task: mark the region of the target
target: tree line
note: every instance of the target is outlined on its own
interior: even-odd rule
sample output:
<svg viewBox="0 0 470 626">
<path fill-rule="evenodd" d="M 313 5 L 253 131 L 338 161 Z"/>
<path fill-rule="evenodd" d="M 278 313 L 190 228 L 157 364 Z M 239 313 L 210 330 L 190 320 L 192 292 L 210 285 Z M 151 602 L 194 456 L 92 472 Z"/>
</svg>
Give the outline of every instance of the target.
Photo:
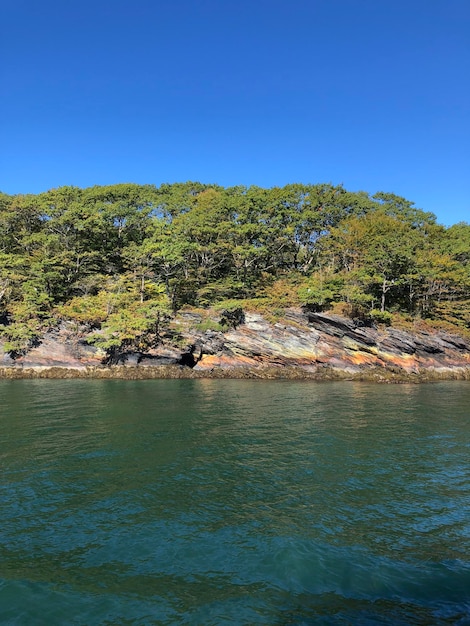
<svg viewBox="0 0 470 626">
<path fill-rule="evenodd" d="M 279 309 L 299 304 L 316 310 L 333 310 L 389 324 L 392 314 L 445 321 L 461 328 L 470 328 L 470 224 L 460 223 L 447 228 L 437 223 L 435 215 L 415 207 L 413 203 L 392 193 L 350 192 L 340 185 L 322 184 L 309 185 L 295 184 L 270 188 L 208 185 L 189 182 L 160 185 L 123 184 L 85 188 L 65 186 L 35 195 L 0 195 L 0 332 L 13 355 L 27 349 L 44 330 L 68 319 L 90 330 L 89 340 L 107 351 L 128 345 L 144 347 L 157 340 L 171 316 L 184 307 L 240 306 Z"/>
</svg>

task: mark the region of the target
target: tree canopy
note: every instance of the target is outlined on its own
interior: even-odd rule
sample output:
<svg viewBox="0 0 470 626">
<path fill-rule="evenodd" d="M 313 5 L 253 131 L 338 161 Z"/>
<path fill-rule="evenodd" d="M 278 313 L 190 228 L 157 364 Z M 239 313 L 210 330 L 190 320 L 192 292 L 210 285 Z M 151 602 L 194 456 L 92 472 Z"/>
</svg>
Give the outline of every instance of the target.
<svg viewBox="0 0 470 626">
<path fill-rule="evenodd" d="M 447 229 L 437 224 L 434 215 L 415 207 L 413 203 L 391 193 L 348 192 L 343 186 L 293 184 L 269 189 L 239 186 L 230 188 L 191 182 L 160 185 L 122 184 L 87 188 L 63 187 L 35 195 L 0 195 L 0 331 L 12 355 L 28 349 L 44 330 L 68 319 L 89 329 L 89 340 L 107 351 L 129 346 L 145 348 L 158 340 L 162 329 L 179 309 L 189 306 L 206 307 L 232 302 L 232 306 L 265 306 L 275 310 L 290 305 L 302 305 L 319 310 L 332 309 L 384 322 L 394 314 L 447 322 L 459 328 L 470 328 L 470 225 L 462 222 Z"/>
</svg>

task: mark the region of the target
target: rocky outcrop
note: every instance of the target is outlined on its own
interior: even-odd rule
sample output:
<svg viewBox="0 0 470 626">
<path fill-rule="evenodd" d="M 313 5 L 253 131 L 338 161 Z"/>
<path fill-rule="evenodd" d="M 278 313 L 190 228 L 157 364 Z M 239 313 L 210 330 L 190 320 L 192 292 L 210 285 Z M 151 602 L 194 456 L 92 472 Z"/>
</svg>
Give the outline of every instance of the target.
<svg viewBox="0 0 470 626">
<path fill-rule="evenodd" d="M 13 359 L 0 349 L 0 364 L 4 371 L 56 368 L 80 371 L 94 369 L 114 367 L 124 372 L 137 369 L 142 372 L 170 366 L 182 370 L 192 370 L 192 376 L 249 375 L 261 375 L 269 370 L 269 377 L 282 377 L 289 373 L 294 377 L 321 377 L 325 371 L 337 372 L 354 377 L 366 376 L 370 371 L 396 373 L 412 376 L 427 372 L 435 372 L 450 377 L 470 378 L 470 343 L 461 337 L 442 332 L 405 331 L 392 328 L 368 326 L 361 322 L 330 314 L 304 312 L 292 309 L 286 312 L 282 322 L 271 324 L 261 314 L 247 313 L 236 327 L 224 332 L 217 330 L 198 330 L 202 318 L 196 314 L 182 314 L 175 320 L 174 328 L 157 347 L 146 352 L 119 352 L 106 361 L 103 353 L 86 343 L 86 337 L 79 334 L 74 326 L 65 324 L 45 335 L 40 343 L 23 356 Z"/>
<path fill-rule="evenodd" d="M 48 332 L 25 354 L 14 359 L 4 351 L 2 342 L 0 342 L 0 365 L 4 367 L 23 368 L 39 368 L 62 367 L 78 369 L 90 366 L 101 365 L 104 354 L 87 343 L 85 338 L 77 333 L 75 325 L 67 324 L 61 324 L 61 326 Z"/>
<path fill-rule="evenodd" d="M 217 350 L 213 350 L 213 337 L 206 346 L 203 336 L 200 341 L 202 356 L 195 368 L 210 369 L 216 367 L 259 367 L 265 365 L 280 367 L 298 367 L 311 372 L 326 367 L 351 372 L 359 372 L 371 367 L 399 369 L 409 373 L 418 372 L 423 369 L 446 370 L 470 367 L 470 344 L 459 337 L 440 332 L 434 334 L 419 332 L 412 333 L 390 328 L 367 327 L 358 322 L 338 316 L 315 313 L 304 314 L 299 311 L 289 311 L 282 323 L 270 324 L 260 315 L 246 314 L 245 323 L 236 329 L 224 334 L 224 344 Z"/>
</svg>

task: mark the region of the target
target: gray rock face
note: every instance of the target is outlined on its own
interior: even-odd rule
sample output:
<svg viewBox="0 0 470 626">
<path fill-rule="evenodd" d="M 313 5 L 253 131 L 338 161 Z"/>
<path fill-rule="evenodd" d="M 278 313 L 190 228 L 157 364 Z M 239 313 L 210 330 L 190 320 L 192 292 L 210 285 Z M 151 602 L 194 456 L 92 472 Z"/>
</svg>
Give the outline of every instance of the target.
<svg viewBox="0 0 470 626">
<path fill-rule="evenodd" d="M 244 322 L 226 332 L 197 330 L 201 315 L 185 313 L 174 322 L 179 332 L 165 337 L 162 344 L 146 352 L 123 352 L 114 356 L 108 364 L 141 368 L 168 365 L 190 366 L 196 371 L 272 368 L 296 368 L 312 373 L 326 367 L 347 372 L 359 372 L 374 368 L 386 368 L 412 373 L 428 370 L 443 371 L 470 368 L 470 343 L 461 337 L 442 332 L 433 333 L 418 331 L 413 333 L 393 328 L 375 328 L 340 316 L 321 313 L 306 313 L 296 309 L 287 310 L 282 322 L 272 324 L 259 314 L 245 313 Z M 58 328 L 45 334 L 40 343 L 23 356 L 13 359 L 0 348 L 0 366 L 4 368 L 41 368 L 60 367 L 78 369 L 105 364 L 106 355 L 86 342 L 86 335 L 79 335 L 75 326 L 65 323 Z"/>
<path fill-rule="evenodd" d="M 327 366 L 345 371 L 356 372 L 373 367 L 396 368 L 412 373 L 425 369 L 444 370 L 470 367 L 470 345 L 464 339 L 441 332 L 433 334 L 422 332 L 412 333 L 392 328 L 377 329 L 336 315 L 313 313 L 305 314 L 298 310 L 291 310 L 286 314 L 284 323 L 270 324 L 260 315 L 246 314 L 245 323 L 218 338 L 218 349 L 214 349 L 214 337 L 207 348 L 201 339 L 202 359 L 196 364 L 196 369 L 210 369 L 218 367 L 258 367 L 263 366 L 296 367 L 308 370 Z"/>
<path fill-rule="evenodd" d="M 57 328 L 46 333 L 40 342 L 23 356 L 13 359 L 4 352 L 2 343 L 0 346 L 0 361 L 3 360 L 3 366 L 28 368 L 33 367 L 54 367 L 81 368 L 100 364 L 103 356 L 96 348 L 87 344 L 83 337 L 77 335 L 72 325 L 64 323 Z"/>
</svg>

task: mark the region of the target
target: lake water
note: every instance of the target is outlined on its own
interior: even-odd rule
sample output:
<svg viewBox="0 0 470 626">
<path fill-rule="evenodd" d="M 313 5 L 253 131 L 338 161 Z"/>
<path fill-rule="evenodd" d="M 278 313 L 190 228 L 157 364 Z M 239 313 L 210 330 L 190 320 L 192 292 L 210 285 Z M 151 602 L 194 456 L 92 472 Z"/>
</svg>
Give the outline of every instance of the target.
<svg viewBox="0 0 470 626">
<path fill-rule="evenodd" d="M 99 625 L 194 624 L 199 625 L 470 624 L 470 383 L 386 386 L 354 382 L 326 383 L 278 381 L 182 380 L 143 381 L 40 381 L 0 381 L 0 623 L 24 625 Z"/>
</svg>

